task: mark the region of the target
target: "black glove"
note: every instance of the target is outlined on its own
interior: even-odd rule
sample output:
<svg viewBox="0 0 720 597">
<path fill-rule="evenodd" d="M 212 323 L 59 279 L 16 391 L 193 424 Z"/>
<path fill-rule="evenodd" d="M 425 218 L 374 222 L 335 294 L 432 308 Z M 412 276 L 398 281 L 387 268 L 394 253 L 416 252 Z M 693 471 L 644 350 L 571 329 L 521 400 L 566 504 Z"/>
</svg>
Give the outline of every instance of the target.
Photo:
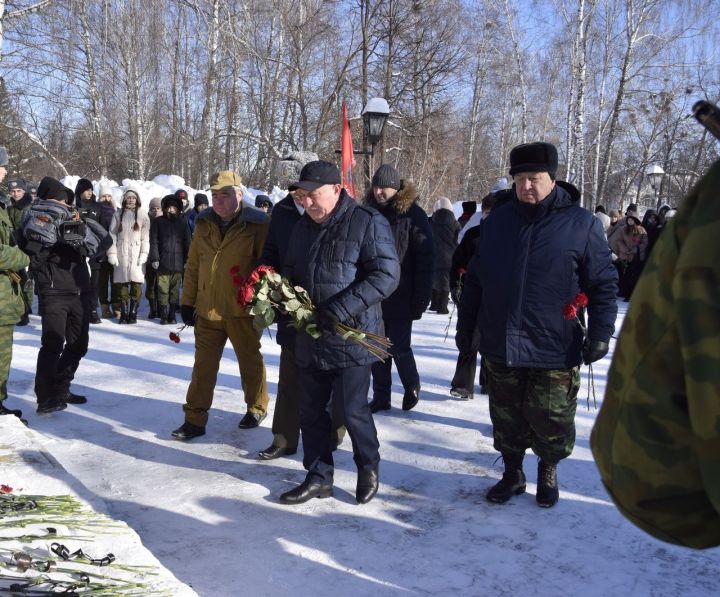
<svg viewBox="0 0 720 597">
<path fill-rule="evenodd" d="M 196 314 L 194 306 L 186 305 L 181 305 L 181 317 L 185 325 L 190 326 L 194 326 L 196 321 Z"/>
<path fill-rule="evenodd" d="M 326 309 L 319 309 L 315 315 L 315 321 L 316 325 L 321 332 L 328 334 L 335 334 L 335 326 L 339 320 L 333 313 Z"/>
<path fill-rule="evenodd" d="M 427 305 L 425 304 L 418 305 L 411 305 L 410 312 L 413 320 L 420 320 L 426 309 Z"/>
<path fill-rule="evenodd" d="M 591 364 L 603 358 L 608 353 L 609 347 L 608 343 L 603 341 L 592 341 L 586 338 L 582 351 L 582 356 L 584 364 Z"/>
<path fill-rule="evenodd" d="M 473 344 L 473 329 L 470 329 L 466 326 L 461 326 L 456 330 L 455 342 L 458 349 L 461 353 L 465 353 L 472 352 L 474 347 Z"/>
</svg>

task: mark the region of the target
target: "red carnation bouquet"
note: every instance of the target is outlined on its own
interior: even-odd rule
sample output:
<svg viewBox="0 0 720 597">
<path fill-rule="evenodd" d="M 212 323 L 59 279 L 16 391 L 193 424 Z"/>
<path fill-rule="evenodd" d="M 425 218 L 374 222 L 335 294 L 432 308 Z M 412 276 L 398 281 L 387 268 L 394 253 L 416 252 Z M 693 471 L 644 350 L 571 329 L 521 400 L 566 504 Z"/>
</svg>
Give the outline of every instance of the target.
<svg viewBox="0 0 720 597">
<path fill-rule="evenodd" d="M 579 292 L 575 297 L 572 303 L 566 304 L 563 308 L 563 317 L 567 320 L 575 320 L 582 330 L 584 343 L 586 338 L 587 330 L 585 325 L 579 316 L 589 304 L 589 299 L 585 293 Z M 592 393 L 593 400 L 595 408 L 597 408 L 594 384 L 594 380 L 592 364 L 589 364 L 589 382 L 587 402 L 588 410 L 589 406 L 590 394 Z"/>
<path fill-rule="evenodd" d="M 237 303 L 254 316 L 254 324 L 259 330 L 268 327 L 275 321 L 277 313 L 289 316 L 292 326 L 305 332 L 316 339 L 322 335 L 316 324 L 315 317 L 316 309 L 307 291 L 299 286 L 294 286 L 270 266 L 261 265 L 251 272 L 247 279 L 243 279 L 236 265 L 229 271 L 237 290 Z M 353 328 L 339 322 L 335 327 L 336 333 L 346 340 L 359 344 L 380 360 L 386 360 L 390 355 L 388 351 L 391 344 L 386 337 Z"/>
</svg>

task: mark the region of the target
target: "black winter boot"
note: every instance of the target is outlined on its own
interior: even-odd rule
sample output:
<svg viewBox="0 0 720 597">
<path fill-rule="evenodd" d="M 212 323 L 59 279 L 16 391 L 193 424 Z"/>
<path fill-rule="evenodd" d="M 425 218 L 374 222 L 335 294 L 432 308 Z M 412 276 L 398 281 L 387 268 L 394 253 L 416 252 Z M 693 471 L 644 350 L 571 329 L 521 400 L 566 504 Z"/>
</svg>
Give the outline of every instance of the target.
<svg viewBox="0 0 720 597">
<path fill-rule="evenodd" d="M 438 307 L 438 303 L 439 293 L 434 288 L 431 292 L 431 302 L 428 311 L 437 311 Z"/>
<path fill-rule="evenodd" d="M 537 492 L 536 499 L 538 506 L 546 508 L 552 507 L 558 502 L 559 496 L 559 491 L 557 481 L 557 464 L 548 464 L 540 460 L 538 463 Z"/>
<path fill-rule="evenodd" d="M 505 453 L 502 455 L 504 462 L 505 469 L 502 479 L 487 492 L 486 497 L 487 500 L 494 503 L 505 503 L 514 495 L 519 495 L 525 492 L 526 488 L 526 478 L 523 471 L 522 466 L 524 454 Z"/>
<path fill-rule="evenodd" d="M 120 304 L 120 317 L 118 323 L 121 324 L 125 324 L 129 323 L 128 318 L 129 314 L 128 305 L 128 301 L 122 301 Z"/>
<path fill-rule="evenodd" d="M 448 293 L 444 291 L 439 291 L 438 293 L 437 310 L 436 308 L 438 314 L 449 314 L 448 306 L 449 298 Z"/>
<path fill-rule="evenodd" d="M 148 319 L 155 319 L 159 317 L 158 306 L 158 301 L 155 299 L 149 299 L 149 307 Z"/>
<path fill-rule="evenodd" d="M 174 304 L 170 304 L 169 306 L 167 319 L 167 323 L 170 324 L 175 324 L 177 323 L 176 316 L 176 305 Z"/>
<path fill-rule="evenodd" d="M 419 396 L 420 388 L 418 387 L 413 389 L 405 391 L 403 398 L 402 406 L 402 410 L 406 411 L 410 410 L 416 406 L 419 400 Z"/>
<path fill-rule="evenodd" d="M 93 324 L 99 324 L 101 323 L 101 319 L 97 311 L 97 309 L 92 309 L 90 312 L 90 323 Z"/>
<path fill-rule="evenodd" d="M 11 415 L 20 418 L 22 417 L 22 411 L 19 409 L 10 409 L 6 408 L 4 404 L 4 400 L 0 400 L 0 416 L 5 415 Z"/>
<path fill-rule="evenodd" d="M 168 305 L 159 304 L 158 309 L 158 316 L 160 320 L 160 325 L 165 325 L 169 323 L 168 316 L 168 312 L 169 310 Z"/>
<path fill-rule="evenodd" d="M 359 470 L 358 473 L 356 488 L 356 501 L 361 504 L 369 503 L 377 493 L 379 486 L 379 475 L 378 464 L 366 466 Z"/>
<path fill-rule="evenodd" d="M 127 319 L 127 323 L 132 324 L 137 324 L 137 317 L 138 303 L 131 299 L 129 305 L 128 315 Z"/>
</svg>

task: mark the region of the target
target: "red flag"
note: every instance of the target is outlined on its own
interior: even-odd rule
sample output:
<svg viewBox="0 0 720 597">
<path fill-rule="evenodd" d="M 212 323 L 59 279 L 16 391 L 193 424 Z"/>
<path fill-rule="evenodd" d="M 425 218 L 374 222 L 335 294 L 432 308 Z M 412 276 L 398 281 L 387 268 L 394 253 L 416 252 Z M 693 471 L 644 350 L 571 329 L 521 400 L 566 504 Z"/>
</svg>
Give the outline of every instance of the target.
<svg viewBox="0 0 720 597">
<path fill-rule="evenodd" d="M 355 190 L 352 171 L 355 164 L 355 160 L 351 134 L 348 118 L 346 105 L 343 101 L 342 108 L 342 126 L 341 149 L 341 164 L 342 184 L 346 191 L 354 198 L 355 196 Z"/>
</svg>

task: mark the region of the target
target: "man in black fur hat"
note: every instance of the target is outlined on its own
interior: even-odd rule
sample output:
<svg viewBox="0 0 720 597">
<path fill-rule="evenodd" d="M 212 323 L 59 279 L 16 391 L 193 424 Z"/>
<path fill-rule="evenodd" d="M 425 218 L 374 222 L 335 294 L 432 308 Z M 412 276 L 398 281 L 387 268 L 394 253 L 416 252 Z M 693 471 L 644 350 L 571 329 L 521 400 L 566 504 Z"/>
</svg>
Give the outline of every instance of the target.
<svg viewBox="0 0 720 597">
<path fill-rule="evenodd" d="M 592 363 L 606 356 L 617 313 L 617 275 L 600 221 L 580 205 L 580 193 L 570 184 L 555 180 L 558 163 L 557 149 L 550 143 L 538 142 L 516 146 L 510 153 L 513 199 L 495 208 L 481 226 L 474 255 L 470 262 L 459 307 L 456 343 L 461 352 L 472 346 L 476 324 L 479 330 L 479 349 L 487 368 L 490 414 L 493 425 L 494 447 L 502 453 L 505 469 L 502 479 L 485 494 L 488 502 L 503 503 L 527 489 L 522 464 L 528 447 L 539 457 L 536 500 L 539 507 L 553 507 L 558 500 L 557 463 L 571 454 L 574 446 L 576 399 L 580 384 L 580 365 Z M 579 301 L 580 292 L 587 297 Z"/>
</svg>

